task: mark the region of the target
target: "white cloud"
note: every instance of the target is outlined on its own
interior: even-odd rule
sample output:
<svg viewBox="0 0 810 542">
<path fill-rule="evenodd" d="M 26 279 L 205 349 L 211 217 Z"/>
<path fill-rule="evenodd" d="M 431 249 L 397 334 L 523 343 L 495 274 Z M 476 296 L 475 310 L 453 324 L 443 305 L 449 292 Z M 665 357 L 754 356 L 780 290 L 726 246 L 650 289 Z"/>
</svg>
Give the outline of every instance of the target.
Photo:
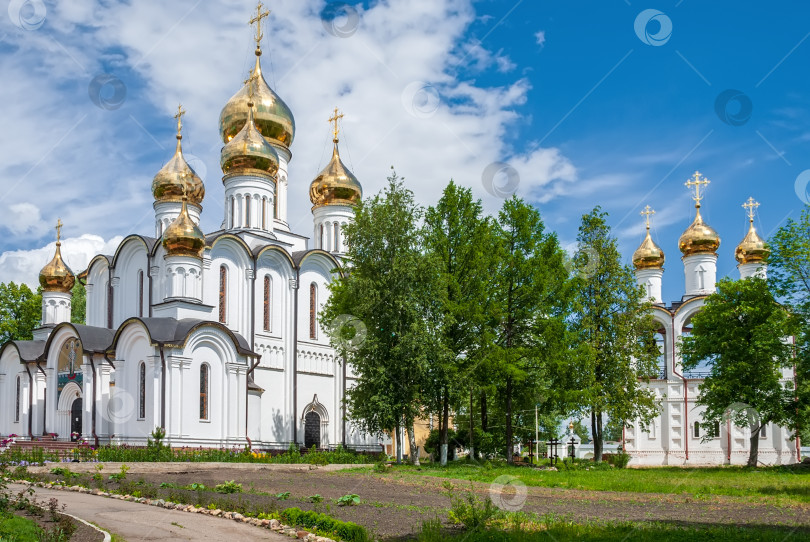
<svg viewBox="0 0 810 542">
<path fill-rule="evenodd" d="M 47 227 L 42 223 L 40 210 L 36 205 L 26 202 L 8 205 L 0 214 L 0 225 L 8 230 L 15 235 L 22 235 L 28 233 L 36 233 L 41 235 Z"/>
<path fill-rule="evenodd" d="M 546 40 L 545 31 L 542 30 L 535 33 L 534 36 L 538 45 L 542 47 L 544 46 Z"/>
<path fill-rule="evenodd" d="M 29 250 L 21 250 L 7 251 L 0 255 L 0 282 L 9 282 L 24 283 L 35 289 L 38 283 L 39 271 L 52 259 L 55 252 L 55 241 L 41 248 Z M 114 237 L 107 241 L 96 235 L 85 234 L 79 237 L 63 239 L 61 249 L 63 259 L 73 272 L 77 274 L 85 270 L 91 259 L 99 254 L 112 255 L 123 238 L 119 236 Z"/>
</svg>

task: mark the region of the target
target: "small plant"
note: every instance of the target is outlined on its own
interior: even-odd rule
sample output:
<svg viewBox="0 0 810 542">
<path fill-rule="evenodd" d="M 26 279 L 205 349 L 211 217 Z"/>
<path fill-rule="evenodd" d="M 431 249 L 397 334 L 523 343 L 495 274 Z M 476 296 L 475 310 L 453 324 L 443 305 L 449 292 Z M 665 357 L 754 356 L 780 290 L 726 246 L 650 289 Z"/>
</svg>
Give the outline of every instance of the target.
<svg viewBox="0 0 810 542">
<path fill-rule="evenodd" d="M 323 501 L 323 497 L 318 494 L 314 494 L 316 495 L 309 496 L 307 499 L 312 503 L 319 503 Z"/>
<path fill-rule="evenodd" d="M 360 504 L 360 497 L 356 494 L 348 494 L 341 497 L 335 501 L 338 506 L 354 506 Z"/>
<path fill-rule="evenodd" d="M 214 489 L 216 492 L 225 494 L 240 493 L 242 492 L 242 485 L 237 483 L 233 480 L 216 485 Z"/>
<path fill-rule="evenodd" d="M 213 510 L 217 509 L 216 505 L 214 503 L 210 503 L 207 507 L 208 510 Z"/>
<path fill-rule="evenodd" d="M 109 480 L 120 483 L 127 479 L 127 472 L 131 469 L 126 464 L 122 464 L 119 473 L 114 473 L 110 475 Z"/>
<path fill-rule="evenodd" d="M 466 499 L 458 498 L 454 498 L 448 516 L 451 521 L 456 524 L 463 524 L 468 532 L 473 532 L 481 530 L 485 528 L 490 520 L 495 519 L 502 515 L 499 510 L 488 497 L 483 501 L 470 491 L 467 495 Z"/>
<path fill-rule="evenodd" d="M 203 491 L 207 489 L 207 488 L 204 484 L 200 483 L 193 483 L 188 486 L 187 485 L 187 489 L 195 491 Z"/>
<path fill-rule="evenodd" d="M 291 493 L 289 491 L 287 492 L 279 493 L 274 496 L 279 500 L 286 500 L 290 498 Z"/>
<path fill-rule="evenodd" d="M 166 488 L 171 489 L 178 488 L 178 484 L 171 482 L 162 482 L 159 487 L 162 488 Z"/>
</svg>

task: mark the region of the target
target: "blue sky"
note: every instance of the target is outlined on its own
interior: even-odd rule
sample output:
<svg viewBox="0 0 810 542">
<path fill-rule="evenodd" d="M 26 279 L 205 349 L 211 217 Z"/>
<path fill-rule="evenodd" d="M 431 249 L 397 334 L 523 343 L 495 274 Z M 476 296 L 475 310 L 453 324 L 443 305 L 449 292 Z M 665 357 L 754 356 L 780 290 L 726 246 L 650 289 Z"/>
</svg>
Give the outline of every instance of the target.
<svg viewBox="0 0 810 542">
<path fill-rule="evenodd" d="M 742 7 L 739 2 L 638 2 L 631 0 L 575 2 L 433 0 L 337 5 L 314 0 L 268 2 L 273 11 L 265 31 L 263 63 L 268 80 L 293 110 L 298 125 L 290 170 L 290 222 L 294 230 L 307 235 L 312 228 L 306 189 L 328 158 L 329 131 L 326 120 L 335 104 L 345 113 L 341 152 L 370 195 L 381 188 L 392 163 L 424 204 L 432 203 L 450 177 L 474 190 L 491 212 L 503 201 L 486 190 L 482 176 L 492 162 L 506 162 L 518 175 L 517 193 L 535 203 L 566 246 L 574 240 L 580 216 L 598 204 L 607 211 L 627 262 L 644 234 L 640 211 L 647 203 L 656 209 L 652 235 L 667 254 L 663 297 L 678 300 L 683 290 L 683 273 L 676 241 L 695 213 L 684 182 L 697 168 L 710 179 L 702 215 L 721 234 L 718 275 L 737 276 L 733 252 L 748 224 L 741 205 L 750 195 L 762 203 L 755 225 L 767 236 L 805 204 L 795 191 L 796 178 L 810 166 L 805 150 L 810 138 L 810 95 L 805 91 L 810 50 L 810 7 L 797 2 Z M 252 38 L 246 22 L 255 3 L 238 0 L 75 4 L 11 1 L 0 19 L 0 102 L 6 128 L 0 136 L 0 279 L 32 282 L 53 251 L 53 224 L 59 215 L 65 223 L 65 252 L 71 266 L 80 271 L 94 252 L 110 252 L 123 234 L 152 234 L 151 178 L 173 153 L 173 112 L 181 101 L 186 109 L 184 147 L 207 183 L 202 226 L 211 232 L 223 221 L 217 126 L 219 110 L 239 87 L 252 63 Z M 102 91 L 106 100 L 117 89 L 127 91 L 121 103 L 101 107 L 89 99 L 91 82 L 106 74 L 112 77 Z M 321 15 L 327 7 L 341 14 L 333 25 L 324 24 Z M 637 34 L 634 22 L 644 11 L 651 20 Z M 715 103 L 730 88 L 736 98 Z M 752 105 L 750 115 L 739 111 L 740 102 Z"/>
</svg>

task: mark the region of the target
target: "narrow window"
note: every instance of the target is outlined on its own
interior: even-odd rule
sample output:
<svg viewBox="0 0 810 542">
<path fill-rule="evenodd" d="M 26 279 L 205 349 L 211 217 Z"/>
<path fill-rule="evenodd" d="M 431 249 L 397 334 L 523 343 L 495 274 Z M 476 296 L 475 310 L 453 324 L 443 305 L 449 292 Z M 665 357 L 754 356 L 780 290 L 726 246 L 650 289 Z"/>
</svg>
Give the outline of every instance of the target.
<svg viewBox="0 0 810 542">
<path fill-rule="evenodd" d="M 146 403 L 146 382 L 145 363 L 141 362 L 139 366 L 139 419 L 145 419 Z"/>
<path fill-rule="evenodd" d="M 207 364 L 202 364 L 200 368 L 200 420 L 208 420 L 208 384 L 209 370 Z"/>
<path fill-rule="evenodd" d="M 264 280 L 264 319 L 263 324 L 264 330 L 269 332 L 271 329 L 271 292 L 272 286 L 271 279 L 269 275 L 265 275 Z"/>
<path fill-rule="evenodd" d="M 230 204 L 231 202 L 230 209 L 230 216 L 229 225 L 232 229 L 235 225 L 235 198 L 232 196 L 230 199 Z"/>
<path fill-rule="evenodd" d="M 316 323 L 317 309 L 316 305 L 317 301 L 317 287 L 315 283 L 311 283 L 310 288 L 310 339 L 317 339 L 317 325 Z"/>
<path fill-rule="evenodd" d="M 763 439 L 767 438 L 767 426 L 766 424 L 762 424 L 760 430 L 760 438 L 764 438 Z"/>
<path fill-rule="evenodd" d="M 324 227 L 322 223 L 320 226 L 320 233 L 319 238 L 320 236 L 319 244 L 318 248 L 324 249 L 325 248 L 324 243 Z"/>
<path fill-rule="evenodd" d="M 138 311 L 139 317 L 143 317 L 144 311 L 144 278 L 144 274 L 143 270 L 139 270 L 138 275 Z"/>
<path fill-rule="evenodd" d="M 334 250 L 335 252 L 339 252 L 339 225 L 338 223 L 334 223 Z"/>
<path fill-rule="evenodd" d="M 21 393 L 21 379 L 19 375 L 16 380 L 16 397 L 15 418 L 15 422 L 20 422 Z"/>
<path fill-rule="evenodd" d="M 695 421 L 694 424 L 694 438 L 700 438 L 700 423 L 697 421 Z"/>
<path fill-rule="evenodd" d="M 719 421 L 715 421 L 713 425 L 713 432 L 712 437 L 715 438 L 719 438 L 720 434 L 720 426 Z"/>
<path fill-rule="evenodd" d="M 226 323 L 226 309 L 227 295 L 226 291 L 227 285 L 227 269 L 225 265 L 222 265 L 220 269 L 219 299 L 219 323 Z"/>
<path fill-rule="evenodd" d="M 245 196 L 245 227 L 249 228 L 251 225 L 250 220 L 251 222 L 251 204 L 252 200 L 250 195 Z"/>
<path fill-rule="evenodd" d="M 266 230 L 267 228 L 266 224 L 267 212 L 266 214 L 267 206 L 267 200 L 266 198 L 262 198 L 262 229 Z"/>
</svg>

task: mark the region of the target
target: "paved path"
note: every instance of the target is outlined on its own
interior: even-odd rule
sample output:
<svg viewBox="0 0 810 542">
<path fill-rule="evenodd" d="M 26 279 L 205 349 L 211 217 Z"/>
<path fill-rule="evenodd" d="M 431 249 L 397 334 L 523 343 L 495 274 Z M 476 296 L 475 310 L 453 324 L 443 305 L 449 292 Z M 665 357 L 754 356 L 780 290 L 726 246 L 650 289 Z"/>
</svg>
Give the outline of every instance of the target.
<svg viewBox="0 0 810 542">
<path fill-rule="evenodd" d="M 93 523 L 120 536 L 127 542 L 134 542 L 164 540 L 209 540 L 213 541 L 234 540 L 272 540 L 279 542 L 291 539 L 272 531 L 229 520 L 198 514 L 183 512 L 87 494 L 34 487 L 37 500 L 47 500 L 53 497 L 67 505 L 66 512 Z M 16 492 L 27 487 L 11 483 L 9 487 Z"/>
</svg>

